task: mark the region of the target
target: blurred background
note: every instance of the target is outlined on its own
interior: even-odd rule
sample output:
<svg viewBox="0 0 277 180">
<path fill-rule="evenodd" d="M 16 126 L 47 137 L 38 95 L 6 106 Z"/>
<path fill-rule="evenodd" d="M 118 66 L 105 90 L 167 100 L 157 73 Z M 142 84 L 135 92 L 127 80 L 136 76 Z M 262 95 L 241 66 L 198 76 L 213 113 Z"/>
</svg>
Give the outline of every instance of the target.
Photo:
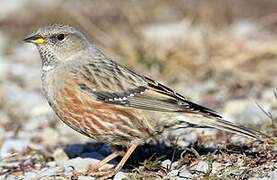
<svg viewBox="0 0 277 180">
<path fill-rule="evenodd" d="M 85 143 L 93 141 L 78 134 L 59 121 L 49 107 L 41 92 L 40 70 L 41 60 L 34 46 L 22 42 L 23 38 L 41 26 L 53 23 L 63 23 L 75 26 L 82 30 L 91 41 L 96 43 L 104 52 L 114 57 L 119 62 L 139 72 L 158 80 L 163 83 L 169 85 L 180 93 L 192 100 L 221 112 L 230 121 L 260 130 L 272 136 L 276 136 L 277 104 L 277 1 L 273 0 L 211 0 L 207 1 L 195 0 L 132 0 L 128 1 L 120 0 L 85 0 L 81 1 L 65 0 L 0 0 L 0 123 L 0 177 L 11 178 L 18 176 L 28 178 L 36 177 L 37 172 L 44 171 L 39 178 L 57 174 L 52 168 L 81 163 L 79 157 L 92 157 L 84 163 L 91 162 L 93 158 L 100 159 L 111 151 L 101 145 L 92 147 Z M 248 141 L 238 136 L 213 130 L 197 129 L 185 130 L 187 131 L 168 132 L 163 143 L 169 145 L 176 141 L 171 137 L 178 136 L 178 146 L 183 148 L 197 142 L 205 146 L 217 147 L 217 143 L 228 142 L 232 143 Z M 276 164 L 277 154 L 271 154 L 274 160 L 272 164 L 259 164 L 250 172 L 238 174 L 250 177 L 277 177 Z M 190 163 L 186 168 L 186 177 L 196 175 L 191 170 L 192 166 Z M 195 158 L 193 162 L 197 162 L 201 171 L 204 169 Z M 220 174 L 218 167 L 215 171 L 209 173 Z M 262 175 L 259 168 L 264 169 Z M 44 174 L 45 168 L 48 173 Z"/>
</svg>

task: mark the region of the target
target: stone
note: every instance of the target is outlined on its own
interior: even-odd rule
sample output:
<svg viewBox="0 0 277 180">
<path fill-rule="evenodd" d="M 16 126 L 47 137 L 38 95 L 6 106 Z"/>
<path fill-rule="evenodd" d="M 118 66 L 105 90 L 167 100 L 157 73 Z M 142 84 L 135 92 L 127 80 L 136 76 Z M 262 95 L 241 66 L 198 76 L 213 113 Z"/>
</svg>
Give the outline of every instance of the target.
<svg viewBox="0 0 277 180">
<path fill-rule="evenodd" d="M 47 166 L 52 167 L 57 166 L 57 163 L 54 161 L 49 161 L 51 162 L 47 162 Z"/>
<path fill-rule="evenodd" d="M 20 178 L 16 175 L 7 175 L 9 176 L 3 175 L 4 176 L 0 175 L 0 179 L 3 180 L 1 179 L 6 180 L 17 180 Z"/>
<path fill-rule="evenodd" d="M 29 172 L 24 175 L 24 179 L 28 180 L 37 179 L 51 179 L 55 176 L 57 176 L 63 172 L 63 169 L 60 167 L 45 167 L 47 168 L 43 168 L 38 171 L 34 172 Z"/>
<path fill-rule="evenodd" d="M 164 160 L 161 164 L 162 167 L 167 168 L 170 166 L 171 162 L 171 160 L 167 159 L 168 160 Z"/>
<path fill-rule="evenodd" d="M 90 158 L 84 158 L 79 157 L 75 158 L 67 160 L 57 161 L 57 164 L 62 167 L 67 171 L 72 171 L 72 167 L 77 171 L 81 172 L 86 171 L 89 166 L 98 162 L 99 162 L 99 160 Z M 108 169 L 113 167 L 115 165 L 109 164 L 105 164 L 100 170 Z"/>
<path fill-rule="evenodd" d="M 181 171 L 180 169 L 179 172 L 179 173 L 177 177 L 176 176 L 176 180 L 191 179 L 192 179 L 192 175 L 187 169 L 187 168 L 182 167 Z"/>
<path fill-rule="evenodd" d="M 57 165 L 58 163 L 59 165 L 64 167 L 65 169 L 70 171 L 70 169 L 71 171 L 73 166 L 75 170 L 78 171 L 82 172 L 83 171 L 87 170 L 87 169 L 89 166 L 90 165 L 98 162 L 99 161 L 94 159 L 88 158 L 82 158 L 78 157 L 76 158 L 71 159 L 64 161 L 57 161 Z"/>
<path fill-rule="evenodd" d="M 96 178 L 95 177 L 87 176 L 78 176 L 78 180 L 95 180 Z"/>
<path fill-rule="evenodd" d="M 129 179 L 127 175 L 126 174 L 122 172 L 118 172 L 114 177 L 113 180 L 125 180 Z"/>
<path fill-rule="evenodd" d="M 209 171 L 209 167 L 208 162 L 204 161 L 199 161 L 201 162 L 197 162 L 199 163 L 197 164 L 193 167 L 190 169 L 198 171 L 205 173 L 207 173 Z"/>
<path fill-rule="evenodd" d="M 253 179 L 260 180 L 276 180 L 277 178 L 277 170 L 275 170 L 271 172 L 267 175 L 269 176 L 263 177 L 259 177 L 261 178 L 257 177 L 253 178 Z"/>
<path fill-rule="evenodd" d="M 225 169 L 227 165 L 223 163 L 213 162 L 212 165 L 212 169 L 211 173 L 214 174 L 218 174 L 218 172 L 219 172 L 223 169 Z"/>
</svg>

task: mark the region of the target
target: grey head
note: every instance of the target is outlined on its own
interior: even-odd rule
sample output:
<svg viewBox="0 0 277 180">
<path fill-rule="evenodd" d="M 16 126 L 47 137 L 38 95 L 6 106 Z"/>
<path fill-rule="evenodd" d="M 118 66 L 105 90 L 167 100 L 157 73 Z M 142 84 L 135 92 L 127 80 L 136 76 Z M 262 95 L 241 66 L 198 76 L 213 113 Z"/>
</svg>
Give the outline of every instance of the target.
<svg viewBox="0 0 277 180">
<path fill-rule="evenodd" d="M 91 48 L 91 44 L 87 41 L 84 35 L 76 29 L 70 26 L 61 24 L 54 24 L 39 28 L 36 32 L 30 35 L 23 40 L 26 42 L 32 43 L 36 45 L 41 57 L 42 61 L 42 67 L 43 71 L 48 71 L 70 60 L 74 59 L 73 57 L 83 52 L 83 51 L 87 51 Z"/>
</svg>

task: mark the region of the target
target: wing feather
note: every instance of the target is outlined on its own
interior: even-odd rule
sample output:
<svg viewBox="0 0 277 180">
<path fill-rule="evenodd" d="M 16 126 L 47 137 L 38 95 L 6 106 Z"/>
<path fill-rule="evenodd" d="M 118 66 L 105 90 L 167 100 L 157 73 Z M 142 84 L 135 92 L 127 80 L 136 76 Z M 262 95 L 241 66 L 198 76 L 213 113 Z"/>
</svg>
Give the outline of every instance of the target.
<svg viewBox="0 0 277 180">
<path fill-rule="evenodd" d="M 88 64 L 89 69 L 76 73 L 76 79 L 78 82 L 79 87 L 83 92 L 92 96 L 97 100 L 107 103 L 128 107 L 153 111 L 170 112 L 183 112 L 195 114 L 200 114 L 207 118 L 202 120 L 190 122 L 189 123 L 198 125 L 211 127 L 241 134 L 254 138 L 259 139 L 263 134 L 257 131 L 235 125 L 230 122 L 223 120 L 221 116 L 215 111 L 206 107 L 197 104 L 190 101 L 186 98 L 168 87 L 157 82 L 147 77 L 138 74 L 110 60 L 107 62 L 97 61 L 92 64 Z"/>
<path fill-rule="evenodd" d="M 90 70 L 86 67 L 83 68 L 87 69 L 79 73 L 79 85 L 80 89 L 96 97 L 97 100 L 112 104 L 121 105 L 135 108 L 155 111 L 170 112 L 176 112 L 199 113 L 205 116 L 211 116 L 221 118 L 219 114 L 212 110 L 194 103 L 188 100 L 184 97 L 171 89 L 147 77 L 142 76 L 137 74 L 136 73 L 113 62 L 109 62 L 108 67 L 110 68 L 106 68 L 107 64 L 105 64 L 105 67 L 101 68 L 104 64 L 100 63 L 96 65 L 89 64 Z M 94 71 L 93 68 L 97 68 L 97 74 L 93 74 Z M 112 78 L 115 80 L 109 80 L 108 84 L 106 78 Z M 94 76 L 100 76 L 101 80 L 94 80 L 98 78 Z M 88 81 L 88 77 L 91 77 L 92 81 Z M 118 84 L 119 81 L 123 84 Z"/>
</svg>

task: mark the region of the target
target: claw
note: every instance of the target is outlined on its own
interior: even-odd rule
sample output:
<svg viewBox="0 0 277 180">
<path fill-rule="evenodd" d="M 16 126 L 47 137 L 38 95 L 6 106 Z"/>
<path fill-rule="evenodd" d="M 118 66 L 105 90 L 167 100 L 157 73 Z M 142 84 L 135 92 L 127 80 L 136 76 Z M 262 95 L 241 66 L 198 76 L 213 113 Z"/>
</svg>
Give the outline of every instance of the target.
<svg viewBox="0 0 277 180">
<path fill-rule="evenodd" d="M 113 176 L 118 172 L 120 171 L 120 170 L 126 162 L 129 157 L 136 148 L 137 146 L 137 144 L 132 144 L 124 155 L 120 162 L 114 167 L 104 171 L 95 172 L 100 168 L 108 162 L 115 158 L 116 157 L 122 154 L 122 152 L 115 152 L 110 155 L 101 161 L 93 165 L 89 166 L 89 167 L 85 173 L 83 173 L 77 172 L 72 166 L 73 170 L 73 176 L 71 177 L 86 176 L 94 176 L 101 179 L 107 179 Z"/>
<path fill-rule="evenodd" d="M 114 176 L 115 174 L 115 169 L 114 167 L 109 169 L 108 170 L 95 172 L 88 174 L 87 175 L 91 176 L 98 177 L 98 179 L 102 180 L 107 179 Z"/>
</svg>

